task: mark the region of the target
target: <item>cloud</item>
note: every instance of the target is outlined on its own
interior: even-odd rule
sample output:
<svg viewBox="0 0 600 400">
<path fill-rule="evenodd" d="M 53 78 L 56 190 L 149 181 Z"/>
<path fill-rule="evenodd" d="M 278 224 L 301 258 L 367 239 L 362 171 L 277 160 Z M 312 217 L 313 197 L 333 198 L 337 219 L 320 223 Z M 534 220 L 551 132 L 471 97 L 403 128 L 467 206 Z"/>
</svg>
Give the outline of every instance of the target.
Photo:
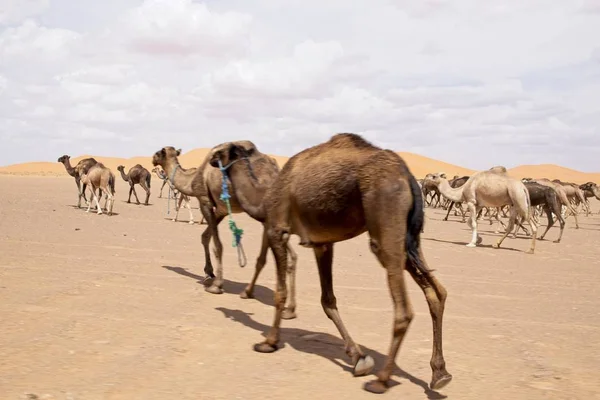
<svg viewBox="0 0 600 400">
<path fill-rule="evenodd" d="M 187 0 L 111 0 L 95 3 L 92 9 L 71 7 L 68 0 L 47 1 L 15 2 L 0 15 L 0 138 L 7 149 L 0 157 L 0 164 L 40 159 L 55 160 L 57 154 L 92 153 L 117 156 L 149 155 L 166 144 L 189 149 L 235 139 L 251 139 L 266 152 L 290 155 L 340 132 L 359 132 L 377 144 L 400 151 L 411 151 L 480 170 L 490 166 L 556 162 L 584 170 L 599 170 L 597 159 L 600 143 L 600 19 L 593 2 L 527 1 L 508 0 L 491 6 L 475 0 L 372 0 L 368 4 L 334 0 L 324 2 L 267 0 L 206 2 Z"/>
<path fill-rule="evenodd" d="M 49 0 L 3 0 L 0 9 L 0 26 L 5 25 L 9 25 L 18 23 L 28 17 L 38 15 L 45 11 L 49 6 Z"/>
</svg>

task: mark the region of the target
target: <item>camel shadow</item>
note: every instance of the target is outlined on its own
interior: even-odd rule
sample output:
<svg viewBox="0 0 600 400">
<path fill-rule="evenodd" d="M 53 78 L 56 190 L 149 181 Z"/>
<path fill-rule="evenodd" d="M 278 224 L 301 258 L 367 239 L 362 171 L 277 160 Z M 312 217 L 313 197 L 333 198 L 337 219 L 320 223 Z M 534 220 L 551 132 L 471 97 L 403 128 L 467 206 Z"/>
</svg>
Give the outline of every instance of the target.
<svg viewBox="0 0 600 400">
<path fill-rule="evenodd" d="M 330 334 L 310 331 L 297 328 L 280 328 L 280 346 L 290 345 L 294 349 L 301 352 L 320 356 L 330 361 L 348 373 L 352 374 L 353 370 L 353 366 L 339 359 L 341 355 L 345 355 L 344 350 L 344 344 L 343 340 Z M 256 331 L 260 332 L 265 337 L 271 326 L 262 324 L 252 319 L 249 313 L 239 310 L 234 310 L 222 307 L 217 307 L 216 310 L 221 311 L 227 319 L 240 323 Z M 448 397 L 429 388 L 428 383 L 395 366 L 391 376 L 407 379 L 412 383 L 422 388 L 424 392 L 430 400 L 440 400 Z M 361 348 L 374 359 L 377 366 L 383 366 L 386 359 L 386 356 L 372 349 L 361 345 Z M 402 384 L 399 382 L 390 378 L 389 388 Z"/>
<path fill-rule="evenodd" d="M 254 300 L 256 300 L 267 306 L 274 306 L 274 293 L 272 289 L 256 284 L 254 288 Z M 238 296 L 246 288 L 247 284 L 240 282 L 233 281 L 224 279 L 223 290 L 225 294 L 232 294 Z M 178 274 L 195 280 L 200 284 L 204 284 L 204 277 L 193 273 L 182 267 L 166 266 L 161 267 Z"/>
<path fill-rule="evenodd" d="M 505 247 L 495 248 L 491 245 L 487 244 L 479 244 L 478 243 L 477 248 L 488 248 L 496 250 L 505 250 L 517 252 L 521 252 L 521 250 L 508 247 Z M 432 238 L 422 238 L 425 240 L 444 243 L 466 246 L 466 244 L 469 242 L 450 241 Z M 487 235 L 482 233 L 481 236 L 495 236 L 493 235 Z"/>
<path fill-rule="evenodd" d="M 189 220 L 185 220 L 178 219 L 177 221 L 173 221 L 173 219 L 168 217 L 165 217 L 164 220 L 177 223 L 183 223 L 189 225 L 200 225 L 198 221 L 194 221 L 194 223 L 192 224 L 189 223 Z"/>
</svg>

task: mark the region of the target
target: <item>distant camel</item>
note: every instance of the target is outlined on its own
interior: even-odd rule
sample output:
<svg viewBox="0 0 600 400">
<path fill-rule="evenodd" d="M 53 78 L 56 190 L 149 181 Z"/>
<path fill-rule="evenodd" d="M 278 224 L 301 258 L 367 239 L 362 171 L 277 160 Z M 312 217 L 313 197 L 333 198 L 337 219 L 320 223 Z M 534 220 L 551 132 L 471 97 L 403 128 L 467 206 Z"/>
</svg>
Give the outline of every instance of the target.
<svg viewBox="0 0 600 400">
<path fill-rule="evenodd" d="M 87 158 L 80 160 L 76 166 L 72 167 L 70 163 L 70 155 L 64 155 L 59 157 L 57 161 L 63 164 L 67 172 L 70 176 L 74 177 L 77 186 L 78 192 L 78 202 L 77 207 L 80 208 L 81 206 L 81 197 L 88 203 L 88 201 L 85 195 L 86 186 L 85 182 L 81 188 L 81 176 L 87 173 L 90 168 L 98 162 L 93 158 Z M 102 197 L 102 192 L 100 191 L 98 196 Z"/>
<path fill-rule="evenodd" d="M 455 202 L 465 202 L 470 212 L 470 217 L 467 222 L 472 231 L 472 238 L 466 247 L 476 247 L 482 240 L 477 231 L 477 216 L 482 207 L 502 207 L 506 205 L 511 205 L 509 223 L 503 235 L 493 247 L 498 248 L 514 227 L 518 215 L 525 221 L 529 223 L 532 229 L 532 240 L 530 248 L 526 253 L 533 254 L 535 250 L 535 245 L 537 226 L 530 213 L 530 201 L 528 191 L 522 182 L 507 175 L 504 167 L 498 166 L 473 174 L 465 184 L 459 188 L 451 188 L 447 180 L 436 175 L 429 179 L 438 187 L 442 195 Z"/>
<path fill-rule="evenodd" d="M 140 164 L 137 164 L 130 168 L 127 174 L 124 173 L 124 165 L 120 165 L 116 168 L 121 174 L 123 180 L 129 183 L 130 187 L 127 203 L 131 203 L 131 194 L 133 193 L 139 206 L 140 202 L 134 187 L 137 183 L 145 190 L 146 194 L 145 205 L 148 205 L 150 194 L 151 179 L 151 175 L 149 171 Z"/>
<path fill-rule="evenodd" d="M 456 176 L 448 182 L 452 188 L 457 188 L 462 186 L 466 183 L 470 176 L 464 176 L 462 177 Z M 447 216 L 442 220 L 447 221 L 450 213 L 454 206 L 460 210 L 462 217 L 462 222 L 465 222 L 465 218 L 466 216 L 461 203 L 456 203 L 452 201 L 448 207 Z M 456 209 L 455 214 L 456 216 Z"/>
<path fill-rule="evenodd" d="M 569 182 L 564 182 L 558 179 L 554 179 L 553 182 L 562 185 L 565 189 L 567 193 L 567 197 L 571 200 L 573 200 L 582 205 L 586 214 L 586 216 L 589 215 L 589 210 L 587 206 L 589 204 L 586 200 L 582 191 L 577 184 Z"/>
<path fill-rule="evenodd" d="M 586 199 L 590 198 L 595 197 L 599 200 L 600 200 L 600 188 L 596 183 L 592 182 L 588 182 L 578 187 L 582 190 L 587 203 L 588 203 L 588 210 L 589 208 L 589 201 Z"/>
<path fill-rule="evenodd" d="M 108 197 L 108 202 L 109 204 L 106 208 L 108 215 L 113 215 L 115 188 L 115 176 L 110 169 L 106 167 L 101 163 L 97 163 L 91 167 L 86 174 L 82 175 L 81 179 L 82 183 L 91 185 L 93 197 L 96 202 L 98 215 L 102 214 L 98 198 L 96 194 L 96 189 L 102 189 Z M 88 208 L 85 212 L 89 212 L 91 207 L 91 200 L 88 204 Z"/>
<path fill-rule="evenodd" d="M 556 191 L 549 187 L 533 182 L 524 182 L 530 196 L 530 203 L 532 207 L 538 206 L 542 206 L 545 213 L 546 213 L 548 222 L 546 229 L 539 239 L 543 240 L 548 231 L 555 224 L 552 215 L 554 213 L 560 225 L 560 231 L 558 239 L 553 242 L 556 243 L 560 243 L 564 230 L 565 222 L 561 214 L 561 204 Z M 519 227 L 517 226 L 514 233 L 516 235 Z"/>
<path fill-rule="evenodd" d="M 168 183 L 169 189 L 173 192 L 176 203 L 176 207 L 175 208 L 176 212 L 173 221 L 175 222 L 177 221 L 182 202 L 184 202 L 184 206 L 188 209 L 189 213 L 189 224 L 194 224 L 194 216 L 190 204 L 190 200 L 188 196 L 182 193 L 178 193 L 177 189 L 173 185 L 164 171 L 160 167 L 156 167 L 151 170 L 163 181 L 163 186 Z M 201 225 L 204 220 L 202 217 Z M 162 194 L 162 187 L 161 192 Z"/>
<path fill-rule="evenodd" d="M 356 134 L 336 134 L 328 141 L 304 150 L 289 159 L 265 195 L 264 208 L 267 214 L 267 237 L 276 262 L 275 316 L 273 324 L 264 341 L 254 345 L 254 350 L 261 353 L 271 353 L 278 349 L 281 321 L 287 296 L 285 277 L 288 266 L 287 250 L 291 234 L 299 236 L 301 245 L 313 249 L 318 267 L 321 290 L 321 303 L 327 317 L 332 320 L 344 341 L 347 355 L 351 358 L 354 376 L 367 375 L 374 366 L 374 361 L 354 341 L 346 328 L 338 311 L 332 281 L 333 252 L 335 243 L 347 240 L 368 232 L 370 249 L 387 272 L 388 285 L 394 305 L 393 337 L 388 356 L 376 379 L 365 384 L 364 389 L 370 392 L 383 393 L 389 388 L 391 372 L 396 368 L 395 358 L 414 315 L 405 284 L 406 269 L 425 294 L 433 324 L 433 352 L 430 364 L 432 371 L 431 389 L 441 389 L 453 379 L 446 369 L 442 348 L 442 319 L 447 292 L 428 268 L 420 246 L 420 234 L 424 219 L 422 196 L 418 183 L 400 156 L 394 152 L 376 147 Z"/>
<path fill-rule="evenodd" d="M 577 214 L 576 210 L 573 207 L 569 199 L 567 188 L 560 184 L 549 180 L 550 179 L 542 178 L 534 179 L 528 178 L 522 180 L 530 182 L 536 182 L 542 185 L 553 188 L 557 192 L 559 199 L 568 212 L 574 216 L 575 222 L 575 228 L 579 229 Z"/>
</svg>

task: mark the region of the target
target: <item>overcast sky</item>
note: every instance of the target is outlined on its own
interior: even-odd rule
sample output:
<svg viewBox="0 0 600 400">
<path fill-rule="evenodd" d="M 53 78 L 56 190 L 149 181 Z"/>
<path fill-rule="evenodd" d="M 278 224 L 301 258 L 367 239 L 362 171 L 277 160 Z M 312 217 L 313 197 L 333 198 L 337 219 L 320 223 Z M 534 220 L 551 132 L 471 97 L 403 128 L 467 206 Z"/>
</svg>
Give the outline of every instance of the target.
<svg viewBox="0 0 600 400">
<path fill-rule="evenodd" d="M 495 165 L 554 163 L 585 171 L 600 171 L 600 0 L 505 0 L 501 2 L 474 0 L 211 0 L 0 0 L 0 165 L 35 160 L 55 161 L 61 155 L 148 156 L 166 144 L 189 150 L 235 139 L 252 139 L 262 151 L 289 156 L 338 132 L 358 132 L 382 147 L 417 153 L 479 170 Z"/>
</svg>

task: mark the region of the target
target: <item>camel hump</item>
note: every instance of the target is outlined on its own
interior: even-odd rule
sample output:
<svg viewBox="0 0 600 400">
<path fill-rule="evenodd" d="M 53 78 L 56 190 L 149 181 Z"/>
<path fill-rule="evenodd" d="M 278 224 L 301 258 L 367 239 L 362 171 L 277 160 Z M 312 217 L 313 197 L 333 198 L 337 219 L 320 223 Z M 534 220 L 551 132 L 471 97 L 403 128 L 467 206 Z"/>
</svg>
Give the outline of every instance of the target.
<svg viewBox="0 0 600 400">
<path fill-rule="evenodd" d="M 350 147 L 357 148 L 375 148 L 377 147 L 359 135 L 354 133 L 339 133 L 332 136 L 328 142 L 332 146 L 342 148 L 346 148 Z"/>
</svg>

